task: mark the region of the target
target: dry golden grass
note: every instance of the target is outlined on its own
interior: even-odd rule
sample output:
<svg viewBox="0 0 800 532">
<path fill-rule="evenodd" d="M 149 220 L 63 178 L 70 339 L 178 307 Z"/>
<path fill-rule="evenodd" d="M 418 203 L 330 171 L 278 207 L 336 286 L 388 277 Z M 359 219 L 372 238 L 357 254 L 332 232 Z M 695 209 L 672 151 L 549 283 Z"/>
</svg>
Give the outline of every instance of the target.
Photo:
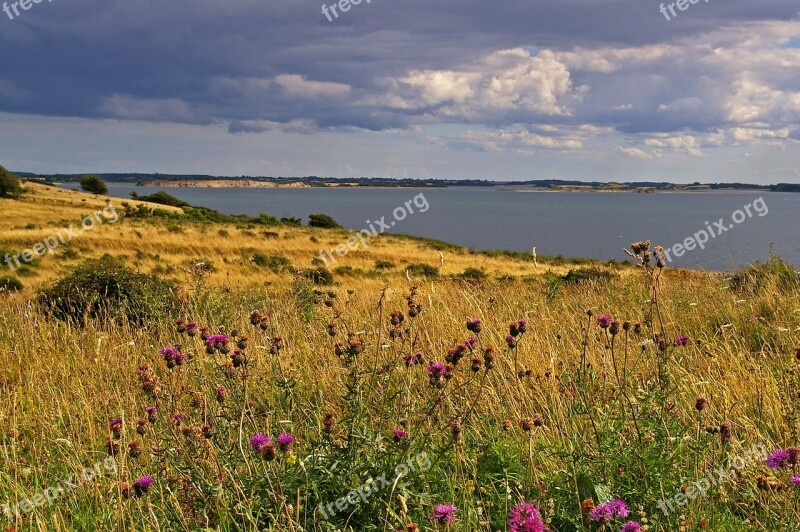
<svg viewBox="0 0 800 532">
<path fill-rule="evenodd" d="M 174 278 L 183 278 L 183 272 L 195 262 L 205 261 L 213 264 L 216 270 L 208 275 L 207 282 L 219 286 L 239 288 L 265 283 L 285 284 L 290 277 L 255 266 L 250 259 L 254 253 L 285 256 L 298 269 L 313 268 L 312 262 L 322 250 L 330 250 L 343 243 L 354 232 L 288 226 L 243 228 L 228 224 L 208 225 L 122 218 L 120 223 L 99 225 L 70 242 L 69 247 L 77 252 L 78 257 L 66 258 L 64 246 L 38 260 L 37 265 L 23 281 L 29 292 L 47 284 L 68 266 L 82 260 L 107 254 L 128 257 L 131 263 L 144 272 L 158 271 Z M 0 199 L 0 249 L 13 255 L 21 252 L 71 224 L 78 226 L 83 217 L 102 210 L 109 204 L 122 215 L 124 203 L 134 207 L 141 204 L 174 212 L 182 209 L 87 194 L 26 182 L 27 193 L 19 200 Z M 369 272 L 374 270 L 375 261 L 390 261 L 396 265 L 393 271 L 402 275 L 405 265 L 423 263 L 439 268 L 441 259 L 439 250 L 422 240 L 382 235 L 364 249 L 360 248 L 336 259 L 328 268 L 344 266 Z M 522 276 L 540 274 L 549 271 L 561 275 L 577 266 L 540 260 L 538 267 L 531 261 L 445 249 L 440 273 L 444 276 L 456 275 L 471 267 L 483 269 L 491 276 Z M 381 286 L 384 280 L 363 276 L 359 282 L 373 288 Z M 11 273 L 6 265 L 2 263 L 3 274 Z M 268 238 L 263 232 L 278 233 Z"/>
<path fill-rule="evenodd" d="M 563 274 L 570 266 L 540 264 L 538 270 L 528 261 L 445 250 L 444 276 L 429 280 L 406 278 L 403 265 L 422 262 L 438 267 L 439 252 L 426 242 L 388 236 L 338 262 L 371 272 L 377 259 L 397 264 L 386 276 L 336 276 L 335 298 L 315 292 L 290 272 L 272 273 L 248 262 L 254 252 L 287 257 L 296 268 L 309 268 L 318 251 L 341 243 L 348 232 L 278 226 L 278 239 L 260 236 L 264 230 L 133 218 L 91 230 L 74 242 L 79 258 L 44 256 L 25 278 L 26 293 L 3 296 L 0 320 L 0 491 L 12 505 L 33 497 L 52 481 L 104 459 L 110 418 L 124 418 L 118 478 L 105 477 L 80 487 L 52 505 L 39 506 L 14 523 L 18 530 L 315 530 L 334 530 L 313 514 L 316 503 L 333 500 L 399 458 L 390 433 L 405 418 L 410 435 L 408 453 L 444 449 L 444 460 L 414 484 L 406 516 L 395 494 L 376 496 L 345 530 L 392 531 L 414 518 L 425 531 L 441 530 L 424 519 L 435 503 L 453 502 L 460 507 L 460 520 L 451 531 L 502 530 L 508 507 L 523 498 L 539 503 L 553 530 L 598 530 L 580 517 L 579 473 L 628 501 L 637 520 L 641 504 L 652 530 L 800 530 L 795 492 L 763 489 L 763 477 L 787 485 L 787 475 L 755 462 L 714 491 L 665 518 L 655 505 L 755 444 L 785 447 L 797 443 L 798 367 L 794 349 L 800 346 L 800 292 L 767 275 L 757 290 L 736 293 L 719 273 L 667 272 L 658 287 L 663 326 L 644 323 L 641 333 L 621 333 L 614 340 L 596 324 L 601 313 L 634 323 L 644 321 L 650 299 L 648 280 L 632 267 L 612 281 L 564 286 L 555 291 L 540 274 L 548 270 Z M 73 263 L 105 253 L 125 256 L 143 271 L 172 269 L 186 298 L 185 317 L 212 328 L 238 329 L 249 337 L 247 378 L 227 367 L 223 355 L 206 355 L 201 340 L 177 334 L 171 316 L 139 326 L 113 322 L 63 323 L 43 317 L 25 298 Z M 106 204 L 104 199 L 29 184 L 30 194 L 21 201 L 0 200 L 5 213 L 0 248 L 21 249 Z M 429 385 L 424 367 L 406 370 L 401 356 L 422 351 L 426 363 L 443 361 L 450 348 L 466 339 L 465 319 L 482 319 L 479 346 L 496 348 L 496 366 L 488 372 L 472 373 L 467 355 L 443 392 Z M 298 435 L 296 464 L 280 461 L 254 481 L 247 473 L 260 463 L 245 447 L 250 434 L 283 430 Z M 125 500 L 120 485 L 145 473 L 157 477 L 152 493 L 143 499 Z M 168 372 L 157 350 L 176 343 L 195 357 L 179 371 Z M 309 485 L 325 478 L 310 457 L 314 452 L 348 464 L 322 487 Z M 482 267 L 494 277 L 513 274 L 514 280 L 469 283 L 449 277 L 469 267 Z M 349 363 L 336 355 L 335 344 L 345 342 L 350 331 L 364 342 L 364 352 Z M 339 454 L 329 453 L 320 430 L 325 413 L 333 414 Z M 505 347 L 509 323 L 525 317 L 530 328 L 514 350 Z M 155 398 L 143 392 L 136 370 L 148 363 L 160 384 Z M 133 430 L 147 405 L 159 403 L 159 420 L 139 436 Z M 667 332 L 667 340 L 685 332 L 690 344 L 658 351 L 653 334 Z M 188 432 L 173 438 L 166 431 L 169 415 L 185 412 Z M 185 271 L 196 260 L 212 261 L 217 271 L 201 279 Z M 731 421 L 734 437 L 728 444 L 703 429 Z M 399 338 L 391 339 L 390 311 L 407 313 Z M 416 284 L 422 313 L 411 319 L 406 298 Z M 249 315 L 255 309 L 270 318 L 267 332 L 249 325 Z M 211 423 L 218 436 L 208 442 L 195 436 L 202 424 Z M 461 443 L 452 444 L 450 420 L 463 420 Z M 223 405 L 216 405 L 214 388 L 225 385 L 232 397 Z M 132 440 L 142 443 L 146 452 L 137 459 L 125 452 Z M 526 434 L 520 424 L 539 415 L 544 425 Z M 285 346 L 278 356 L 269 353 L 276 335 Z M 697 396 L 709 400 L 701 416 L 694 408 Z M 265 477 L 294 487 L 257 484 Z M 349 403 L 348 386 L 358 389 L 358 400 Z M 337 336 L 326 333 L 330 323 L 336 323 Z M 251 513 L 264 509 L 270 519 Z"/>
</svg>

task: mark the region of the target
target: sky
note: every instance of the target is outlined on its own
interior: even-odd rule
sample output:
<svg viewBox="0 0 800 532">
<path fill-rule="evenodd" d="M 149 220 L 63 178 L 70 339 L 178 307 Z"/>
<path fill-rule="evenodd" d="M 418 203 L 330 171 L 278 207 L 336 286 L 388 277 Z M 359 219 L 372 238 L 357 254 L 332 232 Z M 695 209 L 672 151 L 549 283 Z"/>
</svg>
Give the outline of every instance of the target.
<svg viewBox="0 0 800 532">
<path fill-rule="evenodd" d="M 676 3 L 650 0 L 505 0 L 501 2 L 453 0 L 340 0 L 159 0 L 17 0 L 4 3 L 0 22 L 0 163 L 12 170 L 43 173 L 142 172 L 236 176 L 311 176 L 518 180 L 553 179 L 701 182 L 800 183 L 800 4 L 792 0 L 682 0 Z"/>
</svg>

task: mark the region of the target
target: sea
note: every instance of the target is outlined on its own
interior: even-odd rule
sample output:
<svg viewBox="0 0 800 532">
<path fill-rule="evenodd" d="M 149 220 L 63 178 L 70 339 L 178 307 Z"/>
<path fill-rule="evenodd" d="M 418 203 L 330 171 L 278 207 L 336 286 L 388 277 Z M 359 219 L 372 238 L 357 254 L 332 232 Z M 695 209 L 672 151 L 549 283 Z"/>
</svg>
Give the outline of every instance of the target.
<svg viewBox="0 0 800 532">
<path fill-rule="evenodd" d="M 134 192 L 143 195 L 162 190 L 190 204 L 215 209 L 224 213 L 256 215 L 265 212 L 277 217 L 298 217 L 306 222 L 311 213 L 327 213 L 343 226 L 355 230 L 367 229 L 426 237 L 476 249 L 532 252 L 535 246 L 537 256 L 583 257 L 596 259 L 624 261 L 629 258 L 622 250 L 634 241 L 649 240 L 670 250 L 669 266 L 699 269 L 730 271 L 751 263 L 768 260 L 771 245 L 779 256 L 796 266 L 800 266 L 800 193 L 779 193 L 756 191 L 642 192 L 556 192 L 506 187 L 390 188 L 346 187 L 314 188 L 158 188 L 108 182 L 109 195 L 122 199 Z"/>
</svg>

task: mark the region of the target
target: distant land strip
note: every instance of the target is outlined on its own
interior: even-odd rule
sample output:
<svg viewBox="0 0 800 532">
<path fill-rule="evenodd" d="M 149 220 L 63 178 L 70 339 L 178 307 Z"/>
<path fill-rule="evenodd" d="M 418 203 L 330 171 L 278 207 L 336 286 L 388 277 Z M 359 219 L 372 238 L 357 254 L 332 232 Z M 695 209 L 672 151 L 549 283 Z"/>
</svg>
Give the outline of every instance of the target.
<svg viewBox="0 0 800 532">
<path fill-rule="evenodd" d="M 205 188 L 285 188 L 340 187 L 427 188 L 462 187 L 508 187 L 509 191 L 571 191 L 638 192 L 643 193 L 669 191 L 712 191 L 749 190 L 783 192 L 800 192 L 800 184 L 784 183 L 765 185 L 742 183 L 703 183 L 679 184 L 667 182 L 641 182 L 595 181 L 591 182 L 572 180 L 544 179 L 521 181 L 504 181 L 473 179 L 443 179 L 371 177 L 343 178 L 311 176 L 301 177 L 265 177 L 243 176 L 233 177 L 202 175 L 147 174 L 142 173 L 95 173 L 106 182 L 126 183 L 141 186 L 172 188 L 182 187 Z M 50 183 L 78 182 L 84 174 L 38 174 L 27 172 L 13 172 L 20 177 L 39 180 Z"/>
</svg>

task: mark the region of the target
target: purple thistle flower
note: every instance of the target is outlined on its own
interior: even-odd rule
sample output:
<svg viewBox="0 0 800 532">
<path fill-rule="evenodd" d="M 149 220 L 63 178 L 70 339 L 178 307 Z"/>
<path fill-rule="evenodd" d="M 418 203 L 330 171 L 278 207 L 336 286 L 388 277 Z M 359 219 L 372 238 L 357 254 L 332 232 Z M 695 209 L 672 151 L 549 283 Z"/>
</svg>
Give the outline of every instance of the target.
<svg viewBox="0 0 800 532">
<path fill-rule="evenodd" d="M 157 409 L 156 406 L 150 406 L 145 408 L 145 412 L 149 414 L 153 414 L 155 413 Z"/>
<path fill-rule="evenodd" d="M 428 366 L 427 371 L 429 376 L 437 378 L 444 376 L 448 373 L 448 369 L 444 364 L 440 363 L 433 363 Z"/>
<path fill-rule="evenodd" d="M 641 526 L 638 522 L 634 521 L 628 521 L 621 526 L 620 532 L 641 532 Z"/>
<path fill-rule="evenodd" d="M 208 346 L 215 347 L 223 346 L 228 343 L 229 339 L 226 335 L 211 335 L 206 338 L 206 342 Z"/>
<path fill-rule="evenodd" d="M 432 514 L 428 516 L 429 521 L 437 522 L 441 524 L 452 524 L 457 518 L 455 514 L 458 509 L 455 505 L 449 504 L 441 504 L 436 506 Z"/>
<path fill-rule="evenodd" d="M 597 323 L 601 328 L 606 329 L 609 327 L 614 320 L 612 316 L 608 315 L 602 315 L 597 318 Z"/>
<path fill-rule="evenodd" d="M 479 341 L 475 338 L 470 338 L 464 341 L 466 346 L 471 348 L 474 345 Z"/>
<path fill-rule="evenodd" d="M 401 429 L 402 428 L 398 428 L 393 431 L 393 440 L 397 443 L 398 443 L 403 440 L 407 440 L 408 439 L 408 435 L 405 430 Z"/>
<path fill-rule="evenodd" d="M 673 342 L 674 346 L 678 347 L 682 347 L 688 345 L 689 341 L 689 339 L 687 335 L 683 334 L 681 334 L 673 340 Z"/>
<path fill-rule="evenodd" d="M 765 460 L 765 464 L 769 467 L 773 469 L 779 469 L 787 467 L 789 464 L 790 458 L 790 454 L 786 451 L 782 449 L 777 449 Z"/>
<path fill-rule="evenodd" d="M 616 517 L 626 517 L 629 515 L 629 511 L 625 502 L 619 499 L 615 499 L 608 502 L 600 504 L 593 509 L 590 514 L 590 518 L 594 521 L 599 522 L 607 522 Z"/>
<path fill-rule="evenodd" d="M 252 436 L 250 442 L 250 448 L 256 451 L 261 451 L 262 448 L 268 444 L 271 443 L 271 439 L 261 432 Z"/>
<path fill-rule="evenodd" d="M 187 357 L 180 351 L 180 346 L 167 346 L 160 350 L 159 349 L 159 353 L 163 358 L 166 363 L 168 368 L 171 369 L 184 363 Z"/>
<path fill-rule="evenodd" d="M 415 355 L 407 354 L 403 356 L 403 360 L 406 367 L 409 367 L 421 364 L 423 359 L 422 353 L 416 353 Z"/>
<path fill-rule="evenodd" d="M 141 496 L 147 493 L 154 482 L 153 477 L 149 476 L 141 476 L 134 482 L 133 487 L 137 496 Z"/>
<path fill-rule="evenodd" d="M 277 442 L 281 451 L 286 452 L 290 451 L 292 446 L 295 441 L 294 435 L 287 433 L 281 433 L 276 439 Z"/>
<path fill-rule="evenodd" d="M 790 483 L 796 487 L 800 487 L 800 475 L 792 475 L 790 478 Z"/>
<path fill-rule="evenodd" d="M 540 509 L 532 504 L 523 501 L 512 509 L 509 514 L 508 523 L 510 532 L 544 532 L 548 530 L 541 518 Z"/>
</svg>

